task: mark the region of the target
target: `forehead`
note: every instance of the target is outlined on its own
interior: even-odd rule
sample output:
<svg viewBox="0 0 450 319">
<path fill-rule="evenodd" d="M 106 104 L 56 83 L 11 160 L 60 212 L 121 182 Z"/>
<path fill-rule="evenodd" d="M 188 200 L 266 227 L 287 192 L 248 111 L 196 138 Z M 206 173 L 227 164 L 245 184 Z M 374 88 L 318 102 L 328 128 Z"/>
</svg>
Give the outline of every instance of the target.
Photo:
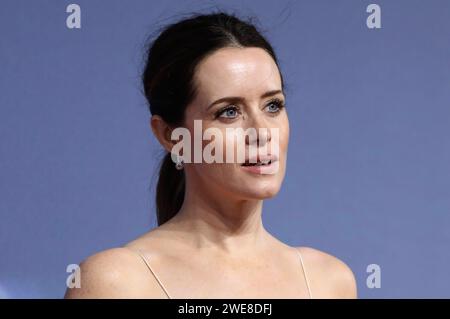
<svg viewBox="0 0 450 319">
<path fill-rule="evenodd" d="M 201 61 L 197 67 L 195 77 L 198 90 L 198 97 L 207 101 L 218 99 L 225 96 L 242 96 L 250 99 L 254 97 L 258 99 L 261 94 L 271 90 L 281 90 L 281 80 L 278 68 L 271 56 L 264 50 L 260 48 L 223 48 L 216 51 Z"/>
</svg>

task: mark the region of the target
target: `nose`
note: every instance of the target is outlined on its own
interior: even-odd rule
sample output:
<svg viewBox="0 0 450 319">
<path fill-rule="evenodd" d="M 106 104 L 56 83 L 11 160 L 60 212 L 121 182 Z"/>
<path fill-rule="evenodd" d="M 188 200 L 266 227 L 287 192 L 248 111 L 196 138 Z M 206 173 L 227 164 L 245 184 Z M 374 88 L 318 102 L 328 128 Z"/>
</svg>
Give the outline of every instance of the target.
<svg viewBox="0 0 450 319">
<path fill-rule="evenodd" d="M 247 127 L 249 134 L 246 135 L 246 144 L 256 147 L 262 147 L 271 141 L 271 136 L 270 129 L 265 120 L 263 115 L 255 115 Z"/>
</svg>

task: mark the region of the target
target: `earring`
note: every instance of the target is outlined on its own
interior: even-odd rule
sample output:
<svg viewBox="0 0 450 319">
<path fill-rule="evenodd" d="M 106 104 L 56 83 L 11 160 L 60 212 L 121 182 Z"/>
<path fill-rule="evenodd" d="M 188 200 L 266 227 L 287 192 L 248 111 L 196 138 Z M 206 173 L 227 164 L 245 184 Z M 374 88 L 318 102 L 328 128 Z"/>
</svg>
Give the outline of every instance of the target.
<svg viewBox="0 0 450 319">
<path fill-rule="evenodd" d="M 175 168 L 178 170 L 182 170 L 184 166 L 184 162 L 182 158 L 183 157 L 177 156 L 176 162 L 175 164 Z"/>
</svg>

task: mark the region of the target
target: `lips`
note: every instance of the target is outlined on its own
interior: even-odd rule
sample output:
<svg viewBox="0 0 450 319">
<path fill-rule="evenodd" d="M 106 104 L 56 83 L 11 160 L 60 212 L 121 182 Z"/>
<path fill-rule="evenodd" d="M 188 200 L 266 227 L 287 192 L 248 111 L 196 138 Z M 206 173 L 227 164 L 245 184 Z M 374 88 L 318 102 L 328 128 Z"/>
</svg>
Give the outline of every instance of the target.
<svg viewBox="0 0 450 319">
<path fill-rule="evenodd" d="M 275 162 L 278 161 L 278 157 L 275 155 L 259 155 L 259 156 L 248 158 L 246 158 L 244 163 L 240 165 L 243 166 L 248 167 L 257 166 L 266 166 L 270 165 Z"/>
<path fill-rule="evenodd" d="M 253 160 L 250 159 L 241 165 L 241 169 L 248 173 L 249 173 L 253 176 L 273 175 L 278 173 L 280 167 L 280 163 L 277 157 L 273 156 L 268 158 L 266 157 L 258 159 L 253 158 Z"/>
<path fill-rule="evenodd" d="M 244 166 L 262 166 L 269 165 L 273 162 L 271 160 L 268 160 L 264 161 L 258 161 L 255 163 L 245 161 L 247 162 L 244 163 L 240 165 Z"/>
</svg>

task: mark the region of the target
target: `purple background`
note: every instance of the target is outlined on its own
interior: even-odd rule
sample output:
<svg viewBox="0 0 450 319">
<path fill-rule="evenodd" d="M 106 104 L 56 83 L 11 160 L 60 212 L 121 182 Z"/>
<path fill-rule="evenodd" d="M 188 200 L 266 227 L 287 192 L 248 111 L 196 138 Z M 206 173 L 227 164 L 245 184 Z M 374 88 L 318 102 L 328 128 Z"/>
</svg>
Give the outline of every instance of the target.
<svg viewBox="0 0 450 319">
<path fill-rule="evenodd" d="M 65 26 L 67 1 L 7 1 L 0 2 L 0 296 L 59 298 L 65 293 L 66 265 L 78 262 L 97 251 L 123 244 L 155 226 L 153 194 L 155 168 L 161 152 L 148 126 L 149 113 L 141 92 L 139 79 L 145 39 L 156 28 L 192 11 L 208 12 L 214 6 L 258 17 L 277 53 L 287 84 L 287 104 L 291 128 L 287 176 L 279 195 L 265 204 L 263 218 L 267 229 L 289 245 L 307 245 L 332 253 L 346 262 L 356 274 L 360 298 L 450 297 L 450 234 L 450 1 L 342 1 L 76 1 L 82 8 L 82 30 L 70 30 Z M 366 6 L 373 2 L 380 4 L 382 12 L 382 29 L 372 31 L 366 27 Z M 381 289 L 369 289 L 366 285 L 366 266 L 372 263 L 379 264 L 382 270 Z"/>
</svg>

